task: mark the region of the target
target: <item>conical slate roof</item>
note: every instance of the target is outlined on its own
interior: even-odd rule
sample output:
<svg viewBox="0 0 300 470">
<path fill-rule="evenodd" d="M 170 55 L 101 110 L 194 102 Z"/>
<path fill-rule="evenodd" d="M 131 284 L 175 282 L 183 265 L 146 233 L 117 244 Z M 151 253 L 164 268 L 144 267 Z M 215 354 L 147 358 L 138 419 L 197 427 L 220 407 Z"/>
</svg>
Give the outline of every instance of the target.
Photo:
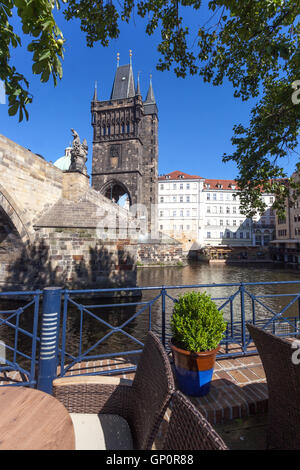
<svg viewBox="0 0 300 470">
<path fill-rule="evenodd" d="M 152 81 L 151 77 L 150 79 L 150 83 L 146 99 L 145 104 L 156 104 L 155 98 L 153 90 Z"/>
</svg>

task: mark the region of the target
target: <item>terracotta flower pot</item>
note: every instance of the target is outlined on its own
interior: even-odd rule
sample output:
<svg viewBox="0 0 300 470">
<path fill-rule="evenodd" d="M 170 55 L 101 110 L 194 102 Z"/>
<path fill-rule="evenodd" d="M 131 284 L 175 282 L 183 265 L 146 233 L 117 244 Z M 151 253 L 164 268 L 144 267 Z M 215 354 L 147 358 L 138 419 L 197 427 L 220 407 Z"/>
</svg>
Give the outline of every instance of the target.
<svg viewBox="0 0 300 470">
<path fill-rule="evenodd" d="M 213 350 L 203 352 L 195 353 L 181 349 L 174 345 L 171 340 L 170 346 L 172 351 L 175 366 L 175 370 L 179 388 L 184 394 L 192 396 L 203 396 L 209 393 L 211 381 L 215 364 L 216 356 L 221 346 L 219 346 Z"/>
</svg>

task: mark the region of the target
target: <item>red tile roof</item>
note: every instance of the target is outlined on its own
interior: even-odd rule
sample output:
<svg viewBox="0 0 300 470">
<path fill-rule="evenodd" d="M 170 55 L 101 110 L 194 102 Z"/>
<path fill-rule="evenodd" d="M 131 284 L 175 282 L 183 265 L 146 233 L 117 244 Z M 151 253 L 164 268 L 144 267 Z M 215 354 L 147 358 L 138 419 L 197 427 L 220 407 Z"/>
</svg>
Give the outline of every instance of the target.
<svg viewBox="0 0 300 470">
<path fill-rule="evenodd" d="M 236 189 L 238 188 L 237 183 L 235 180 L 214 179 L 205 179 L 205 183 L 206 185 L 209 184 L 209 189 L 215 189 L 232 190 L 232 185 L 234 185 Z M 218 188 L 218 185 L 222 185 L 222 188 Z"/>
<path fill-rule="evenodd" d="M 200 176 L 196 175 L 190 175 L 186 173 L 177 170 L 167 174 L 159 176 L 158 180 L 163 180 L 168 179 L 172 180 L 183 179 L 205 179 Z"/>
</svg>

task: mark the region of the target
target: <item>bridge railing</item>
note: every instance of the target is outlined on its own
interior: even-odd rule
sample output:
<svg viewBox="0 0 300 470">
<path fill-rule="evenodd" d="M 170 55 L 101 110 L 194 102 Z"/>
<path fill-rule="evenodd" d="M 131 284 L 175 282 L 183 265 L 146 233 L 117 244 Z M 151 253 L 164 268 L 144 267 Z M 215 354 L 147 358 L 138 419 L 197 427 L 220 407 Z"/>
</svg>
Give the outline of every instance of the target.
<svg viewBox="0 0 300 470">
<path fill-rule="evenodd" d="M 18 371 L 25 379 L 14 383 L 38 388 L 51 393 L 53 379 L 58 376 L 72 375 L 122 373 L 135 371 L 137 359 L 143 348 L 143 341 L 148 329 L 154 330 L 161 338 L 162 342 L 168 351 L 171 334 L 170 319 L 174 304 L 185 291 L 205 291 L 210 294 L 227 322 L 227 327 L 218 358 L 227 358 L 257 353 L 246 328 L 246 322 L 251 322 L 279 336 L 300 336 L 300 281 L 284 281 L 280 282 L 264 282 L 141 287 L 137 288 L 74 290 L 64 290 L 57 288 L 48 288 L 41 291 L 0 293 L 0 301 L 5 298 L 22 299 L 26 302 L 22 307 L 12 310 L 0 310 L 0 339 L 5 343 L 9 358 L 2 357 L 0 382 L 5 385 L 4 374 L 11 371 Z M 107 365 L 96 370 L 86 366 L 97 361 Z M 27 314 L 30 319 L 31 327 L 25 326 L 20 322 Z M 116 359 L 125 366 L 116 369 L 113 364 Z M 25 352 L 19 346 L 27 338 L 27 348 Z M 129 364 L 125 364 L 127 358 L 136 358 Z M 23 360 L 29 361 L 29 367 L 23 366 Z"/>
</svg>

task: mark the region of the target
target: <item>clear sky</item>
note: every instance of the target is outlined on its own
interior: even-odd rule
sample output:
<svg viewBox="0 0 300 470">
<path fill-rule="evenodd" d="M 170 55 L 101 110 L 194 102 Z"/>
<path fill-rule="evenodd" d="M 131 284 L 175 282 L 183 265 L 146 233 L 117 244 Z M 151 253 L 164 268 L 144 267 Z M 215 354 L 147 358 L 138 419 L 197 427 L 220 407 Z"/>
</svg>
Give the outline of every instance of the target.
<svg viewBox="0 0 300 470">
<path fill-rule="evenodd" d="M 104 48 L 99 44 L 92 49 L 87 47 L 84 34 L 80 30 L 79 21 L 66 22 L 59 12 L 57 19 L 67 41 L 65 45 L 64 76 L 55 89 L 51 81 L 46 84 L 41 83 L 38 76 L 31 75 L 31 54 L 23 48 L 12 51 L 12 59 L 18 71 L 24 74 L 30 82 L 30 90 L 34 96 L 33 104 L 29 106 L 30 119 L 18 124 L 18 117 L 9 117 L 7 104 L 0 104 L 0 132 L 14 141 L 53 162 L 64 154 L 64 149 L 72 142 L 71 127 L 77 131 L 81 139 L 86 138 L 89 146 L 88 161 L 88 172 L 91 173 L 92 147 L 92 131 L 90 109 L 95 80 L 98 82 L 98 100 L 109 100 L 115 72 L 117 51 L 120 53 L 120 66 L 129 63 L 129 48 L 133 51 L 133 67 L 135 78 L 140 71 L 141 90 L 144 100 L 149 86 L 149 76 L 152 72 L 152 81 L 159 112 L 159 174 L 178 170 L 208 178 L 233 179 L 237 173 L 235 165 L 230 163 L 222 164 L 222 154 L 234 151 L 230 141 L 233 125 L 241 123 L 248 124 L 250 110 L 254 101 L 243 102 L 233 97 L 233 88 L 228 82 L 218 88 L 204 83 L 200 77 L 177 78 L 173 71 L 158 72 L 155 67 L 159 57 L 157 50 L 159 35 L 149 37 L 144 33 L 145 21 L 137 18 L 128 25 L 122 25 L 119 39 L 111 41 L 109 48 Z M 187 21 L 197 26 L 197 13 L 187 12 Z M 294 169 L 294 161 L 285 161 L 285 166 L 290 174 Z"/>
</svg>

